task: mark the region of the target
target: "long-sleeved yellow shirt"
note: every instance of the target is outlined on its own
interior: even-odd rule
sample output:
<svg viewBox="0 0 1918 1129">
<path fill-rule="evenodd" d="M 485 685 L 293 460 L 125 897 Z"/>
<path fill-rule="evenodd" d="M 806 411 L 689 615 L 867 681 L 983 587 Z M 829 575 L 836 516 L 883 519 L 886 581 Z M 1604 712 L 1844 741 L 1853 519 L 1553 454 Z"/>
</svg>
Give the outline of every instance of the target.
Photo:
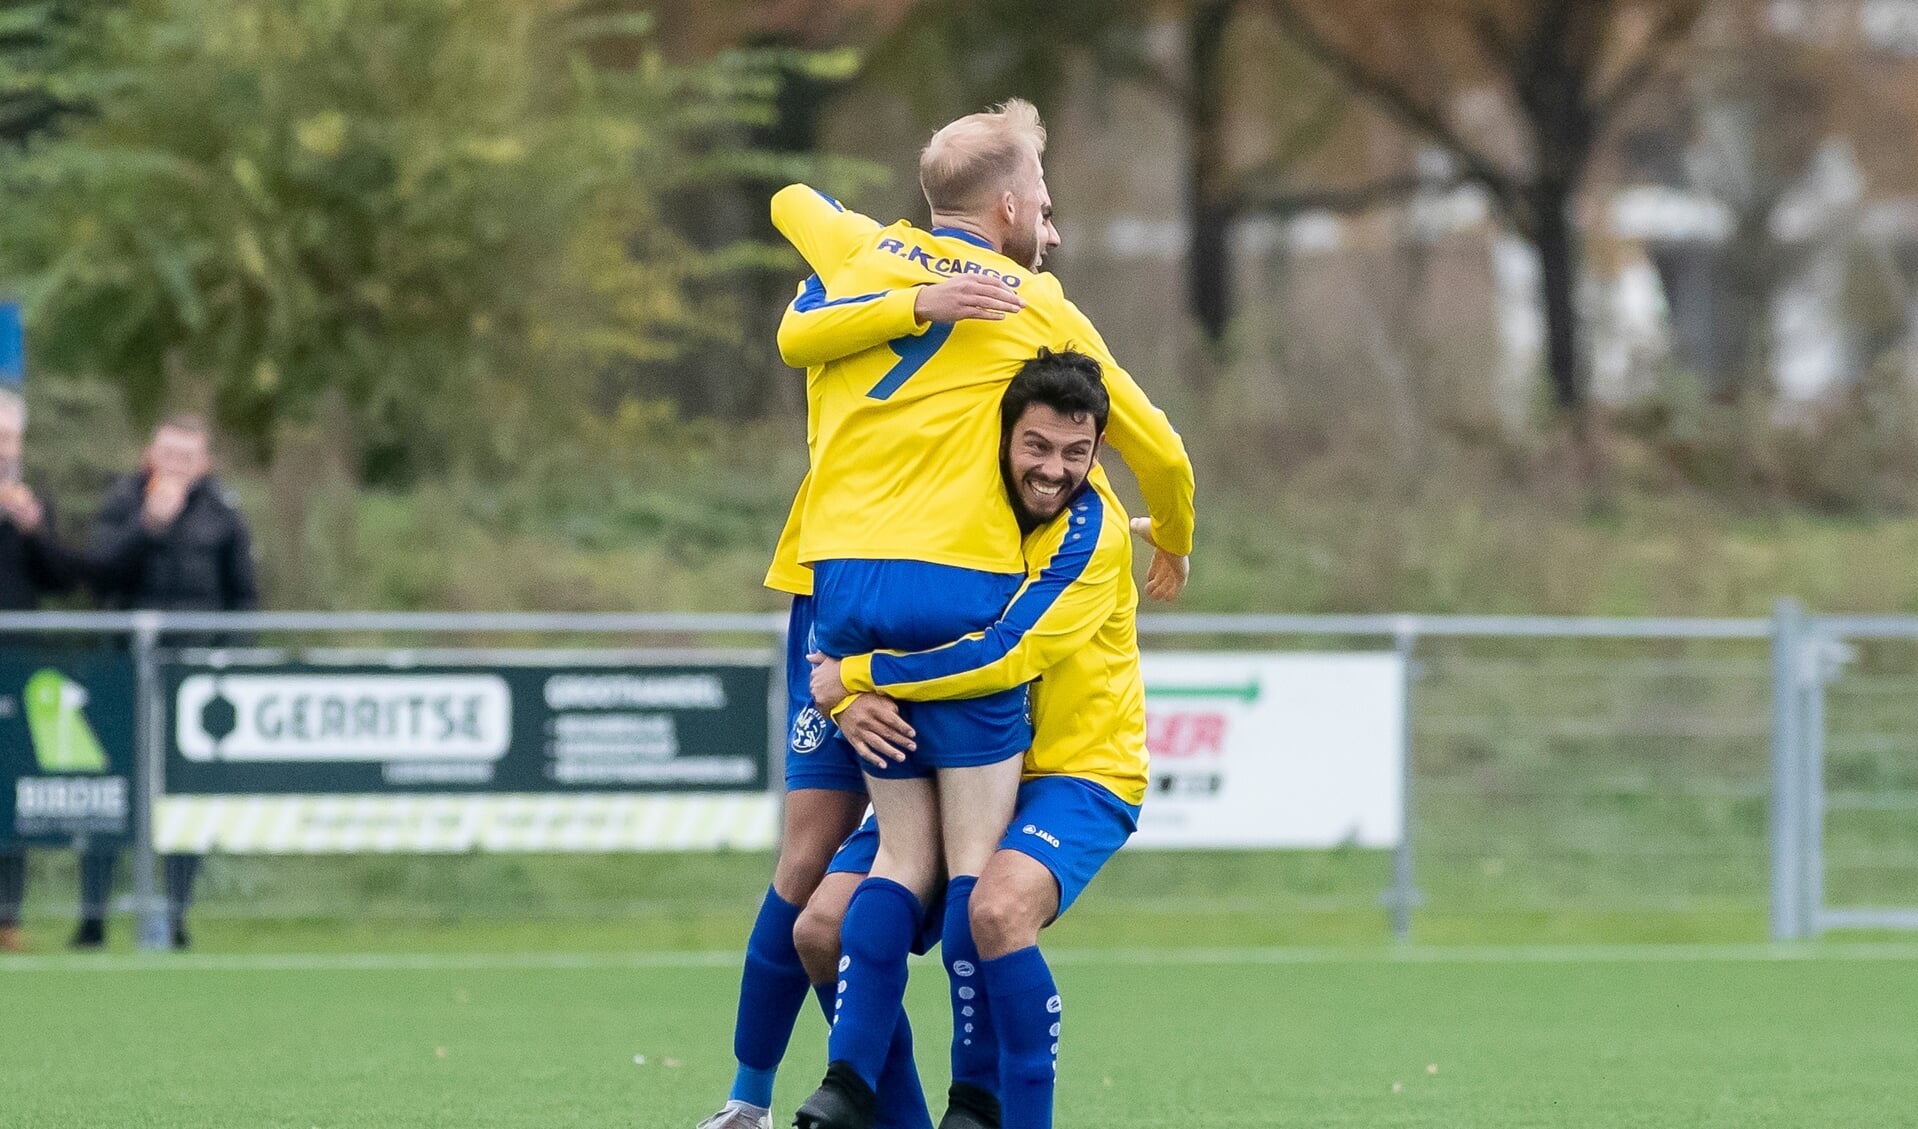
<svg viewBox="0 0 1918 1129">
<path fill-rule="evenodd" d="M 1137 594 L 1131 575 L 1132 554 L 1126 512 L 1099 475 L 1088 483 L 1059 517 L 1025 536 L 1026 581 L 999 620 L 986 629 L 934 650 L 910 653 L 884 651 L 844 658 L 840 678 L 850 692 L 878 691 L 904 701 L 979 697 L 1030 682 L 1034 738 L 1023 769 L 1026 778 L 1060 775 L 1083 778 L 1102 785 L 1127 804 L 1142 804 L 1147 784 L 1145 697 L 1136 632 Z"/>
<path fill-rule="evenodd" d="M 901 559 L 1005 573 L 1023 570 L 1019 532 L 999 478 L 999 399 L 1018 368 L 1042 348 L 1082 350 L 1101 362 L 1112 405 L 1107 438 L 1135 472 L 1153 519 L 1156 543 L 1177 554 L 1190 552 L 1193 520 L 1193 472 L 1179 435 L 1131 377 L 1115 363 L 1092 324 L 1065 298 L 1054 276 L 1025 270 L 968 233 L 951 229 L 920 230 L 903 221 L 883 228 L 807 186 L 782 189 L 772 201 L 773 222 L 816 270 L 781 320 L 779 347 L 789 363 L 808 365 L 810 474 L 796 501 L 791 564 L 830 559 Z M 912 315 L 916 287 L 967 272 L 999 277 L 1019 292 L 1027 307 L 1002 321 L 921 324 Z M 789 592 L 796 578 L 776 560 L 774 570 Z"/>
<path fill-rule="evenodd" d="M 804 316 L 781 321 L 779 340 L 782 357 L 792 367 L 808 369 L 809 385 L 820 376 L 825 363 L 840 358 L 848 349 L 862 349 L 928 328 L 913 315 L 917 289 L 908 288 L 854 302 L 828 301 L 807 296 L 820 294 L 823 286 L 815 276 L 800 285 L 793 307 L 805 306 Z M 806 258 L 839 261 L 849 256 L 858 243 L 880 231 L 878 222 L 821 197 L 831 207 L 831 220 L 807 227 L 793 242 Z M 811 475 L 800 485 L 764 582 L 769 589 L 800 595 L 812 593 L 812 571 L 798 559 L 799 529 Z M 809 452 L 816 443 L 817 415 L 809 401 L 807 438 Z"/>
</svg>

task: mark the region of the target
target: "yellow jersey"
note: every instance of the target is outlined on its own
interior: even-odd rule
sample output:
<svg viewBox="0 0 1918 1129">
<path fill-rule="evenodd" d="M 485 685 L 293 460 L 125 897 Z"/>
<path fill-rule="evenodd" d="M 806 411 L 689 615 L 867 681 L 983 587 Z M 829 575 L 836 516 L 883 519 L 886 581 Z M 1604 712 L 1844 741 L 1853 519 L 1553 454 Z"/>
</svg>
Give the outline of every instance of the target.
<svg viewBox="0 0 1918 1129">
<path fill-rule="evenodd" d="M 767 589 L 797 595 L 811 595 L 813 588 L 812 570 L 799 562 L 797 552 L 799 519 L 810 480 L 809 474 L 801 483 L 777 543 L 775 553 L 763 583 Z"/>
<path fill-rule="evenodd" d="M 1000 619 L 988 628 L 940 648 L 912 653 L 884 651 L 844 658 L 840 677 L 849 692 L 879 692 L 904 701 L 979 697 L 1030 682 L 1034 739 L 1024 765 L 1024 777 L 1073 776 L 1102 785 L 1126 804 L 1141 805 L 1146 795 L 1148 766 L 1144 688 L 1136 633 L 1137 591 L 1131 576 L 1132 553 L 1127 514 L 1104 481 L 1091 479 L 1059 517 L 1027 535 L 1023 543 L 1026 579 Z"/>
<path fill-rule="evenodd" d="M 1101 363 L 1112 406 L 1106 438 L 1134 470 L 1153 520 L 1155 543 L 1176 554 L 1191 552 L 1194 474 L 1181 439 L 1163 414 L 1112 357 L 1090 321 L 1067 299 L 1053 275 L 1032 272 L 999 254 L 977 236 L 954 229 L 920 230 L 903 221 L 884 228 L 804 185 L 781 189 L 772 200 L 772 221 L 816 270 L 782 318 L 778 343 L 787 362 L 807 367 L 811 466 L 808 485 L 797 501 L 796 559 L 801 565 L 828 559 L 899 559 L 1003 573 L 1023 571 L 1020 534 L 1001 482 L 999 401 L 1016 370 L 1043 347 L 1087 352 Z M 911 310 L 917 287 L 965 272 L 1000 278 L 1022 296 L 1026 308 L 1002 321 L 918 323 Z"/>
<path fill-rule="evenodd" d="M 779 342 L 783 359 L 792 367 L 809 369 L 809 385 L 820 373 L 823 365 L 841 355 L 830 350 L 852 340 L 872 345 L 926 328 L 913 314 L 916 289 L 903 289 L 862 302 L 806 302 L 807 295 L 820 285 L 815 277 L 800 285 L 794 306 L 806 305 L 804 317 L 782 321 Z M 812 592 L 812 570 L 798 560 L 800 523 L 811 475 L 802 480 L 763 584 L 771 590 L 807 596 Z M 880 224 L 858 213 L 839 210 L 830 237 L 835 245 L 880 231 Z M 809 405 L 807 438 L 809 452 L 815 446 L 817 413 Z M 824 244 L 817 237 L 800 249 L 818 252 Z"/>
</svg>

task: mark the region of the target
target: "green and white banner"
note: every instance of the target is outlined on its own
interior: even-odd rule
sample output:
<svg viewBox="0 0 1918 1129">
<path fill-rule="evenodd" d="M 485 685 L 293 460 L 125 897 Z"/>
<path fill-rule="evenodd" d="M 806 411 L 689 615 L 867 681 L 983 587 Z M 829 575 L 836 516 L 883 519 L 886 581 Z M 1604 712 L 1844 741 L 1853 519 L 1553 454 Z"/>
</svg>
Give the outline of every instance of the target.
<svg viewBox="0 0 1918 1129">
<path fill-rule="evenodd" d="M 25 647 L 0 649 L 0 792 L 0 842 L 65 842 L 76 836 L 124 837 L 130 830 L 133 796 L 135 675 L 130 657 L 122 651 L 66 651 Z"/>
<path fill-rule="evenodd" d="M 511 652 L 475 652 L 474 661 L 403 667 L 362 665 L 180 666 L 167 671 L 168 741 L 164 794 L 155 816 L 156 845 L 161 851 L 306 852 L 514 850 L 685 850 L 769 846 L 777 807 L 769 794 L 772 672 L 768 655 L 715 653 L 707 660 L 582 666 L 519 662 Z"/>
<path fill-rule="evenodd" d="M 1398 844 L 1404 823 L 1405 661 L 1396 653 L 1317 653 L 1277 654 L 1149 652 L 1143 656 L 1152 780 L 1133 845 L 1146 848 L 1325 848 L 1348 845 L 1383 849 Z"/>
</svg>

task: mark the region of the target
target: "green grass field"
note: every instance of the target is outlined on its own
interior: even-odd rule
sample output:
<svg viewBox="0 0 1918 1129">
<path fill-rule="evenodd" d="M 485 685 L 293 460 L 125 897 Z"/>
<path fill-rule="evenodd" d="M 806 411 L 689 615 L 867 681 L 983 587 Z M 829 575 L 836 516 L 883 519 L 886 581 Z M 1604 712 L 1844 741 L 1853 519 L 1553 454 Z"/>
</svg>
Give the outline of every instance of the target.
<svg viewBox="0 0 1918 1129">
<path fill-rule="evenodd" d="M 1918 1123 L 1918 939 L 1852 937 L 1802 949 L 1768 948 L 1767 666 L 1750 648 L 1609 644 L 1580 648 L 1465 642 L 1427 648 L 1415 708 L 1414 851 L 1424 906 L 1414 914 L 1415 948 L 1394 951 L 1378 896 L 1390 880 L 1390 854 L 1354 848 L 1287 852 L 1122 852 L 1048 939 L 1066 998 L 1059 1129 L 1252 1129 L 1256 1127 L 1875 1127 Z M 690 1129 L 726 1092 L 737 955 L 773 863 L 769 855 L 210 857 L 202 882 L 191 956 L 131 954 L 131 921 L 118 917 L 109 954 L 62 956 L 75 889 L 71 852 L 34 852 L 26 937 L 37 955 L 0 962 L 0 1129 L 597 1126 Z M 1835 904 L 1911 905 L 1918 874 L 1918 827 L 1895 801 L 1913 794 L 1914 654 L 1867 651 L 1832 692 L 1826 882 Z M 912 996 L 928 1089 L 942 1091 L 947 1022 L 938 968 L 922 965 Z M 823 1069 L 823 1022 L 807 1016 L 778 1094 L 782 1123 Z"/>
<path fill-rule="evenodd" d="M 1779 951 L 1758 947 L 1514 948 L 1340 951 L 1306 949 L 1060 950 L 1054 960 L 1067 1005 L 1057 1123 L 1063 1129 L 1307 1126 L 1637 1127 L 1876 1126 L 1911 1124 L 1918 1105 L 1918 945 L 1903 942 Z M 730 1021 L 736 974 L 731 954 L 470 955 L 421 953 L 360 956 L 31 957 L 0 961 L 0 1062 L 6 1063 L 3 1124 L 21 1129 L 103 1126 L 214 1129 L 377 1127 L 689 1127 L 715 1105 L 730 1078 Z M 943 1089 L 944 1000 L 937 965 L 916 965 L 912 1000 L 928 1089 Z M 806 1015 L 778 1091 L 782 1117 L 811 1087 L 823 1065 L 823 1021 Z"/>
</svg>

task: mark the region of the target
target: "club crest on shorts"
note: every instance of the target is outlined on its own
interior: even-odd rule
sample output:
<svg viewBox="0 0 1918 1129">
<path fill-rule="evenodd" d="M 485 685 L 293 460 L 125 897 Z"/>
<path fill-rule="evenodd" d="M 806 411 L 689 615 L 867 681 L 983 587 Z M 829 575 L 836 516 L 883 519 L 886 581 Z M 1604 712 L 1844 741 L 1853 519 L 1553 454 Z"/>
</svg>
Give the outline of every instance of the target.
<svg viewBox="0 0 1918 1129">
<path fill-rule="evenodd" d="M 822 746 L 828 733 L 829 723 L 823 714 L 813 706 L 808 705 L 797 714 L 793 723 L 790 742 L 792 751 L 798 754 L 807 754 L 815 752 Z"/>
</svg>

